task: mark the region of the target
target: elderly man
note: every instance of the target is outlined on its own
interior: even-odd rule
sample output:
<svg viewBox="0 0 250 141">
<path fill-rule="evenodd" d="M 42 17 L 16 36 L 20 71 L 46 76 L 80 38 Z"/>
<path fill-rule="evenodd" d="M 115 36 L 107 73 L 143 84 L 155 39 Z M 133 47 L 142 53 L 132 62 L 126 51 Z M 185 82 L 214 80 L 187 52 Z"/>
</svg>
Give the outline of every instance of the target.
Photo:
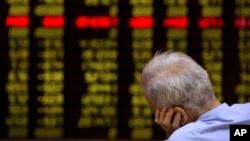
<svg viewBox="0 0 250 141">
<path fill-rule="evenodd" d="M 212 88 L 212 86 L 208 75 L 206 71 L 190 57 L 182 53 L 174 52 L 163 52 L 161 53 L 157 52 L 153 59 L 146 65 L 142 72 L 142 85 L 145 97 L 153 110 L 155 110 L 155 122 L 161 126 L 165 131 L 171 134 L 167 141 L 229 141 L 229 125 L 236 124 L 246 124 L 250 125 L 250 103 L 240 104 L 235 104 L 230 106 L 225 103 L 221 103 L 217 100 Z"/>
</svg>

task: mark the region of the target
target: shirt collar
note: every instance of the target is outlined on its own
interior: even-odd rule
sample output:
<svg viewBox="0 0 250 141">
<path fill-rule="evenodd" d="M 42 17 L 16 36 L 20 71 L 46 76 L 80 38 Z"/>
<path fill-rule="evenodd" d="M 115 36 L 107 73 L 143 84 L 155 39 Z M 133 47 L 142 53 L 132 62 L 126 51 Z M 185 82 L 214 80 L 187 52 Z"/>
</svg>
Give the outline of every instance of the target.
<svg viewBox="0 0 250 141">
<path fill-rule="evenodd" d="M 220 105 L 213 109 L 212 109 L 205 113 L 201 115 L 198 119 L 198 121 L 208 120 L 214 117 L 215 117 L 220 113 L 225 110 L 229 107 L 229 105 L 225 103 L 224 103 Z"/>
</svg>

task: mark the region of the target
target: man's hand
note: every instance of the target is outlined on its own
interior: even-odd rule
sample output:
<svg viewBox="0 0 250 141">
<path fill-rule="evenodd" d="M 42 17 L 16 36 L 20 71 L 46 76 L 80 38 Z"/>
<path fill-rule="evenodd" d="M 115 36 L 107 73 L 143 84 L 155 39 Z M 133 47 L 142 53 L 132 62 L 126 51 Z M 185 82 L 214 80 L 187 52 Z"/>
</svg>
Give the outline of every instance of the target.
<svg viewBox="0 0 250 141">
<path fill-rule="evenodd" d="M 162 127 L 164 131 L 166 131 L 169 135 L 173 133 L 173 132 L 181 126 L 181 114 L 177 112 L 178 113 L 175 113 L 173 108 L 167 108 L 169 109 L 164 108 L 162 109 L 157 109 L 155 113 L 155 122 Z"/>
</svg>

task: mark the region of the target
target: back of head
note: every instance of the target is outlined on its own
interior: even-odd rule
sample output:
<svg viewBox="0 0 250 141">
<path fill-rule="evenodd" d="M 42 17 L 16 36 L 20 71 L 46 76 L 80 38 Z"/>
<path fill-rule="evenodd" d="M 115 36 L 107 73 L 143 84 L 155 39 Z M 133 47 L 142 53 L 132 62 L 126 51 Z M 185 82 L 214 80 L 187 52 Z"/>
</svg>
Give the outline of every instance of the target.
<svg viewBox="0 0 250 141">
<path fill-rule="evenodd" d="M 212 90 L 211 82 L 210 81 L 207 72 L 190 57 L 182 53 L 174 52 L 165 52 L 161 53 L 157 52 L 153 59 L 147 64 L 143 70 L 142 75 L 142 84 L 145 94 L 145 95 L 150 102 L 152 104 L 156 107 L 161 108 L 165 107 L 166 108 L 176 106 L 182 107 L 190 112 L 195 114 L 201 108 L 210 100 L 215 99 L 215 96 Z"/>
</svg>

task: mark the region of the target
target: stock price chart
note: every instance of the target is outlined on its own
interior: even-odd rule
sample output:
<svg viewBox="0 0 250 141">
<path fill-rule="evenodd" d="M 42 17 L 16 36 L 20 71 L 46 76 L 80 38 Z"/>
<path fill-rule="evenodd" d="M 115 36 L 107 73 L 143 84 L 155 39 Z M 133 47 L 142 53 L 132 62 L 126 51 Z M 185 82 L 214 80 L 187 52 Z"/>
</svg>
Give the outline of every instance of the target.
<svg viewBox="0 0 250 141">
<path fill-rule="evenodd" d="M 143 140 L 163 139 L 167 136 L 154 121 L 152 112 L 144 98 L 140 82 L 140 73 L 144 66 L 153 56 L 157 50 L 172 50 L 186 53 L 192 57 L 208 71 L 217 97 L 223 102 L 232 103 L 250 101 L 250 0 L 0 0 L 0 7 L 0 104 L 0 139 L 103 139 L 114 140 L 118 139 Z"/>
</svg>

